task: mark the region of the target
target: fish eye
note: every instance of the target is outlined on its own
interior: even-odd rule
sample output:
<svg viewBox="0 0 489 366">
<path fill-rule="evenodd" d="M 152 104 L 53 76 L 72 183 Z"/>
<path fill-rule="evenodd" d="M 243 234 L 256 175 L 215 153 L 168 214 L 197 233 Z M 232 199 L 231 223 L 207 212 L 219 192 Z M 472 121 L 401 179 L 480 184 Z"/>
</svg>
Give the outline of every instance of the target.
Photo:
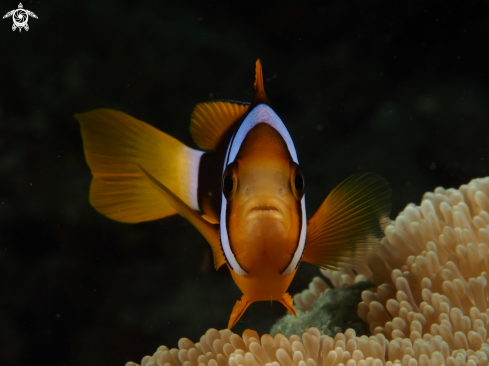
<svg viewBox="0 0 489 366">
<path fill-rule="evenodd" d="M 227 192 L 231 192 L 232 191 L 234 186 L 234 182 L 233 175 L 231 174 L 224 176 L 223 183 L 223 190 Z"/>
<path fill-rule="evenodd" d="M 295 178 L 295 187 L 298 192 L 302 192 L 304 189 L 304 179 L 301 173 L 296 173 Z"/>
<path fill-rule="evenodd" d="M 298 200 L 302 199 L 303 193 L 304 195 L 305 185 L 305 181 L 304 176 L 299 166 L 299 165 L 294 162 L 290 162 L 290 179 L 292 191 L 294 195 L 294 197 Z"/>
<path fill-rule="evenodd" d="M 222 179 L 222 191 L 225 197 L 228 201 L 233 198 L 237 188 L 237 166 L 236 161 L 227 166 L 223 174 Z"/>
</svg>

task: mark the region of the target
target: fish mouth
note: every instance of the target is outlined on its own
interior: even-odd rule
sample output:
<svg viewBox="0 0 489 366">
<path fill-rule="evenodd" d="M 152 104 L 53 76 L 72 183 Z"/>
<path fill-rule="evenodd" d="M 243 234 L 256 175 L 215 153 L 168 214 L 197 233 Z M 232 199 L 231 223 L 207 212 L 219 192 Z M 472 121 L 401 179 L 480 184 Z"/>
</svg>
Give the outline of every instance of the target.
<svg viewBox="0 0 489 366">
<path fill-rule="evenodd" d="M 241 207 L 239 220 L 243 226 L 250 224 L 256 220 L 263 220 L 268 221 L 273 220 L 282 223 L 286 230 L 288 230 L 290 223 L 290 209 L 287 204 L 287 203 L 279 199 L 270 197 L 258 197 L 246 201 Z"/>
<path fill-rule="evenodd" d="M 278 209 L 276 207 L 268 205 L 261 205 L 254 207 L 250 210 L 253 211 L 278 211 Z"/>
</svg>

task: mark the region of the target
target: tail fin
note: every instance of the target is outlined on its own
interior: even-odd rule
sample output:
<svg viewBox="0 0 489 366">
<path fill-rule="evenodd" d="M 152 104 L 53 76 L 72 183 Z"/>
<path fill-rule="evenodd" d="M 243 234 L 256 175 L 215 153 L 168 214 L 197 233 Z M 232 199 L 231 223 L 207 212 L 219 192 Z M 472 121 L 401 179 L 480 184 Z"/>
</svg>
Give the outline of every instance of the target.
<svg viewBox="0 0 489 366">
<path fill-rule="evenodd" d="M 202 152 L 189 148 L 174 138 L 143 122 L 121 112 L 107 109 L 99 109 L 89 112 L 75 115 L 81 126 L 86 160 L 91 170 L 93 177 L 90 190 L 90 202 L 95 209 L 109 218 L 126 223 L 134 223 L 153 220 L 175 214 L 176 210 L 170 205 L 148 180 L 137 164 L 144 166 L 151 171 L 153 175 L 193 209 L 198 209 L 197 195 L 198 169 Z"/>
</svg>

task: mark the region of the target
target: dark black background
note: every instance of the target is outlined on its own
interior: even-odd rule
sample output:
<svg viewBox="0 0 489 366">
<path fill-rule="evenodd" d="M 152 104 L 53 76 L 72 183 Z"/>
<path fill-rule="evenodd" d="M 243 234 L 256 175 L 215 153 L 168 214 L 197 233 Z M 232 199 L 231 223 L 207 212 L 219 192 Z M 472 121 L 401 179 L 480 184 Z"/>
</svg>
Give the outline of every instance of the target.
<svg viewBox="0 0 489 366">
<path fill-rule="evenodd" d="M 122 365 L 129 360 L 138 361 L 164 343 L 172 348 L 183 335 L 195 341 L 210 327 L 224 329 L 239 292 L 226 270 L 213 271 L 210 249 L 192 226 L 178 216 L 133 226 L 114 222 L 98 214 L 88 203 L 90 172 L 85 162 L 79 128 L 72 114 L 103 107 L 121 110 L 153 125 L 195 148 L 188 131 L 190 113 L 197 103 L 214 99 L 252 100 L 255 62 L 258 57 L 263 61 L 266 93 L 293 136 L 307 183 L 306 203 L 310 217 L 334 185 L 357 171 L 374 171 L 384 176 L 393 187 L 393 218 L 409 202 L 419 203 L 423 193 L 438 186 L 455 187 L 487 174 L 488 158 L 489 88 L 488 83 L 489 1 L 362 1 L 338 0 L 317 2 L 109 1 L 35 1 L 22 3 L 39 17 L 29 19 L 30 31 L 11 31 L 12 18 L 0 21 L 0 365 Z M 259 303 L 252 306 L 235 329 L 237 333 L 248 327 L 264 333 L 285 310 L 280 304 Z M 291 287 L 292 294 L 305 288 L 317 269 L 303 264 Z M 17 7 L 16 1 L 1 1 L 1 15 Z"/>
</svg>

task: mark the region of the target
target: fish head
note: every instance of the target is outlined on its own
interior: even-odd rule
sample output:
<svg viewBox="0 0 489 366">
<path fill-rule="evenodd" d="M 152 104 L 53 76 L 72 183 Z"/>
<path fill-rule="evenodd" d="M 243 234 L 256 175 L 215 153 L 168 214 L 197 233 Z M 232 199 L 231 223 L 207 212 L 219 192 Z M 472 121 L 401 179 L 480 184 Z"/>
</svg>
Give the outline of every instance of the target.
<svg viewBox="0 0 489 366">
<path fill-rule="evenodd" d="M 301 201 L 304 191 L 304 178 L 299 166 L 293 161 L 282 137 L 274 128 L 265 123 L 259 123 L 249 131 L 243 142 L 235 161 L 226 167 L 222 177 L 223 194 L 227 201 L 228 213 L 226 223 L 231 249 L 241 267 L 247 272 L 253 272 L 259 265 L 270 265 L 274 271 L 281 273 L 287 268 L 296 250 L 301 228 Z"/>
</svg>

